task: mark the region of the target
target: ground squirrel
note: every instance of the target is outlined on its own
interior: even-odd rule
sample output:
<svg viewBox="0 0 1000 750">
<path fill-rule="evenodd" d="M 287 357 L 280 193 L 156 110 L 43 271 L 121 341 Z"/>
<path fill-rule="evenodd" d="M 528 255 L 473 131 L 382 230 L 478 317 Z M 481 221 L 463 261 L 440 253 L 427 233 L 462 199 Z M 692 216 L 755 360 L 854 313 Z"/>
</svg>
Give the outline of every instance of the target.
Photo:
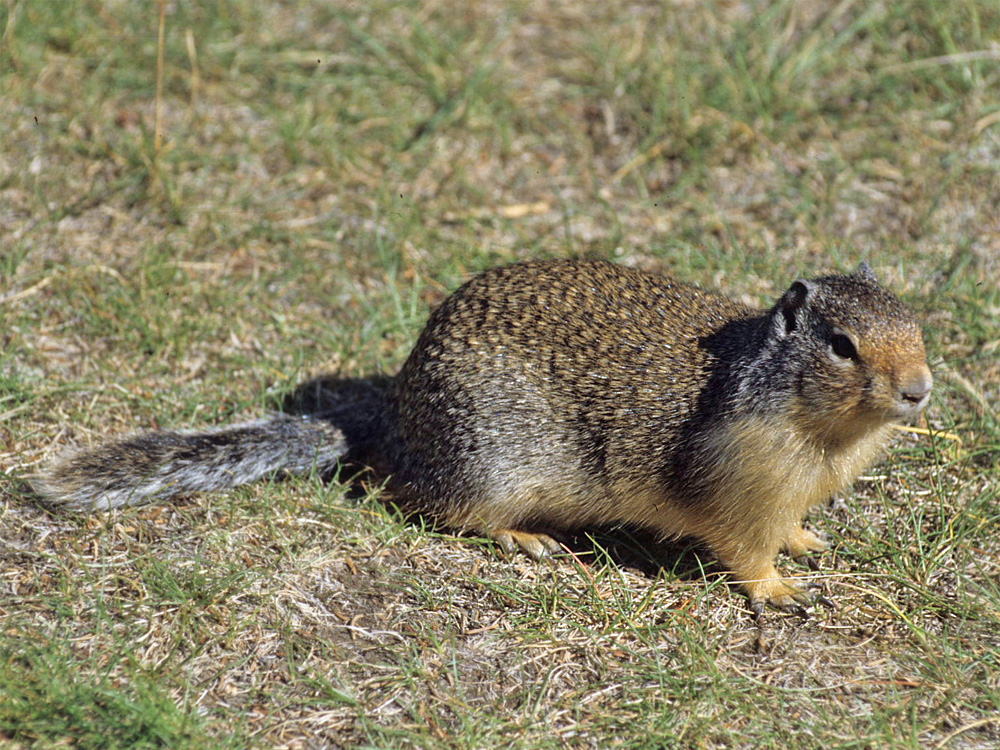
<svg viewBox="0 0 1000 750">
<path fill-rule="evenodd" d="M 884 450 L 892 423 L 916 416 L 928 400 L 932 382 L 917 321 L 863 263 L 854 273 L 795 281 L 771 309 L 760 309 L 659 276 L 605 262 L 556 261 L 524 263 L 490 270 L 469 280 L 434 311 L 402 369 L 383 389 L 348 388 L 311 419 L 287 415 L 200 433 L 151 433 L 62 458 L 35 485 L 40 495 L 55 504 L 81 509 L 103 509 L 246 483 L 278 470 L 330 472 L 342 459 L 362 461 L 386 477 L 395 502 L 459 530 L 485 534 L 510 551 L 518 546 L 536 559 L 560 548 L 550 534 L 597 524 L 647 527 L 665 538 L 689 536 L 702 540 L 738 580 L 758 615 L 766 604 L 797 611 L 812 600 L 807 590 L 778 574 L 773 564 L 780 550 L 805 559 L 826 545 L 800 524 L 808 509 L 845 487 Z"/>
</svg>

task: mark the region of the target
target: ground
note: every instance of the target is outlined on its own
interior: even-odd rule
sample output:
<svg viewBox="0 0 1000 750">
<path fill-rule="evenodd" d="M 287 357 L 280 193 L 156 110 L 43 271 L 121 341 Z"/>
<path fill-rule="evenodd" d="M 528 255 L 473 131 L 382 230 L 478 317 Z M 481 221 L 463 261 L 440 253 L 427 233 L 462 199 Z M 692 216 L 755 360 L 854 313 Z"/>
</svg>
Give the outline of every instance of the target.
<svg viewBox="0 0 1000 750">
<path fill-rule="evenodd" d="M 6 2 L 0 10 L 0 732 L 0 747 L 849 748 L 991 748 L 1000 742 L 1000 231 L 1000 8 L 994 0 L 867 2 L 605 2 L 487 0 L 295 4 L 236 0 L 212 4 L 166 3 L 161 27 L 157 3 Z M 832 543 L 817 574 L 783 559 L 784 571 L 814 577 L 839 606 L 800 617 L 770 611 L 758 622 L 708 554 L 685 542 L 665 545 L 623 529 L 580 535 L 564 558 L 541 564 L 400 516 L 373 485 L 280 478 L 230 492 L 84 518 L 49 512 L 35 504 L 23 481 L 64 450 L 128 431 L 223 424 L 274 410 L 296 385 L 314 376 L 391 374 L 401 363 L 432 306 L 477 270 L 519 259 L 568 256 L 609 258 L 768 305 L 797 276 L 852 268 L 863 259 L 921 318 L 936 382 L 927 417 L 897 438 L 887 459 L 809 519 Z"/>
</svg>

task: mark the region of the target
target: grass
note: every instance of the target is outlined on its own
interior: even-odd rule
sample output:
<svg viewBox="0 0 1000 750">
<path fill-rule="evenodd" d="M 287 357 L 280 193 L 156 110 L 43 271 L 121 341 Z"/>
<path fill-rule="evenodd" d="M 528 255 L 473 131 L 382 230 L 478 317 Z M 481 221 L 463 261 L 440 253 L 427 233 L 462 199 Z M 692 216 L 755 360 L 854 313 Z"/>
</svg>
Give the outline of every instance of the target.
<svg viewBox="0 0 1000 750">
<path fill-rule="evenodd" d="M 703 4 L 516 2 L 249 3 L 169 4 L 163 46 L 160 148 L 156 141 L 157 9 L 141 3 L 9 2 L 0 10 L 0 538 L 0 746 L 25 748 L 244 747 L 992 748 L 1000 741 L 1000 552 L 995 535 L 1000 516 L 1000 219 L 1000 9 L 991 0 Z M 164 506 L 79 518 L 48 514 L 31 503 L 20 481 L 67 447 L 127 431 L 224 423 L 268 410 L 313 375 L 393 373 L 405 357 L 430 309 L 475 271 L 521 258 L 595 256 L 661 271 L 765 305 L 799 275 L 869 263 L 922 317 L 937 382 L 926 425 L 961 439 L 901 434 L 890 456 L 811 521 L 832 539 L 819 575 L 840 607 L 805 620 L 770 612 L 758 626 L 706 554 L 617 532 L 578 538 L 575 557 L 544 566 L 401 519 L 372 486 L 358 492 L 313 479 L 273 482 Z"/>
</svg>

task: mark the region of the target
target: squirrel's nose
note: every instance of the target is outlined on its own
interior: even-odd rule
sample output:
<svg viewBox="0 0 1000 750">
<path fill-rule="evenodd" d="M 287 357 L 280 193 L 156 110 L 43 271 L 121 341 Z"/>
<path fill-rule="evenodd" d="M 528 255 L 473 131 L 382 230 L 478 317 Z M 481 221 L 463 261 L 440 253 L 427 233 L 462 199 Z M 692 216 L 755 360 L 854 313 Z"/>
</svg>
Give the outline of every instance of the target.
<svg viewBox="0 0 1000 750">
<path fill-rule="evenodd" d="M 919 370 L 908 378 L 901 386 L 900 391 L 900 395 L 903 401 L 916 407 L 920 406 L 927 398 L 932 388 L 933 380 L 929 370 L 925 367 Z"/>
</svg>

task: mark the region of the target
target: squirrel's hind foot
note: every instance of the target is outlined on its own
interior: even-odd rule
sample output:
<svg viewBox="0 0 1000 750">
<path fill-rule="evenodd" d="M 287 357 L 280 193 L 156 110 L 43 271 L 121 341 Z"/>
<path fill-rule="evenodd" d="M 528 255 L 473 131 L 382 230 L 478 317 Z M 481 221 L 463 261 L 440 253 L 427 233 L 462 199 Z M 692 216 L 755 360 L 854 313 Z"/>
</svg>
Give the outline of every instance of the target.
<svg viewBox="0 0 1000 750">
<path fill-rule="evenodd" d="M 551 554 L 559 553 L 563 550 L 562 545 L 547 534 L 528 532 L 510 529 L 502 529 L 490 531 L 487 535 L 509 554 L 515 553 L 518 548 L 534 560 L 538 561 Z"/>
</svg>

